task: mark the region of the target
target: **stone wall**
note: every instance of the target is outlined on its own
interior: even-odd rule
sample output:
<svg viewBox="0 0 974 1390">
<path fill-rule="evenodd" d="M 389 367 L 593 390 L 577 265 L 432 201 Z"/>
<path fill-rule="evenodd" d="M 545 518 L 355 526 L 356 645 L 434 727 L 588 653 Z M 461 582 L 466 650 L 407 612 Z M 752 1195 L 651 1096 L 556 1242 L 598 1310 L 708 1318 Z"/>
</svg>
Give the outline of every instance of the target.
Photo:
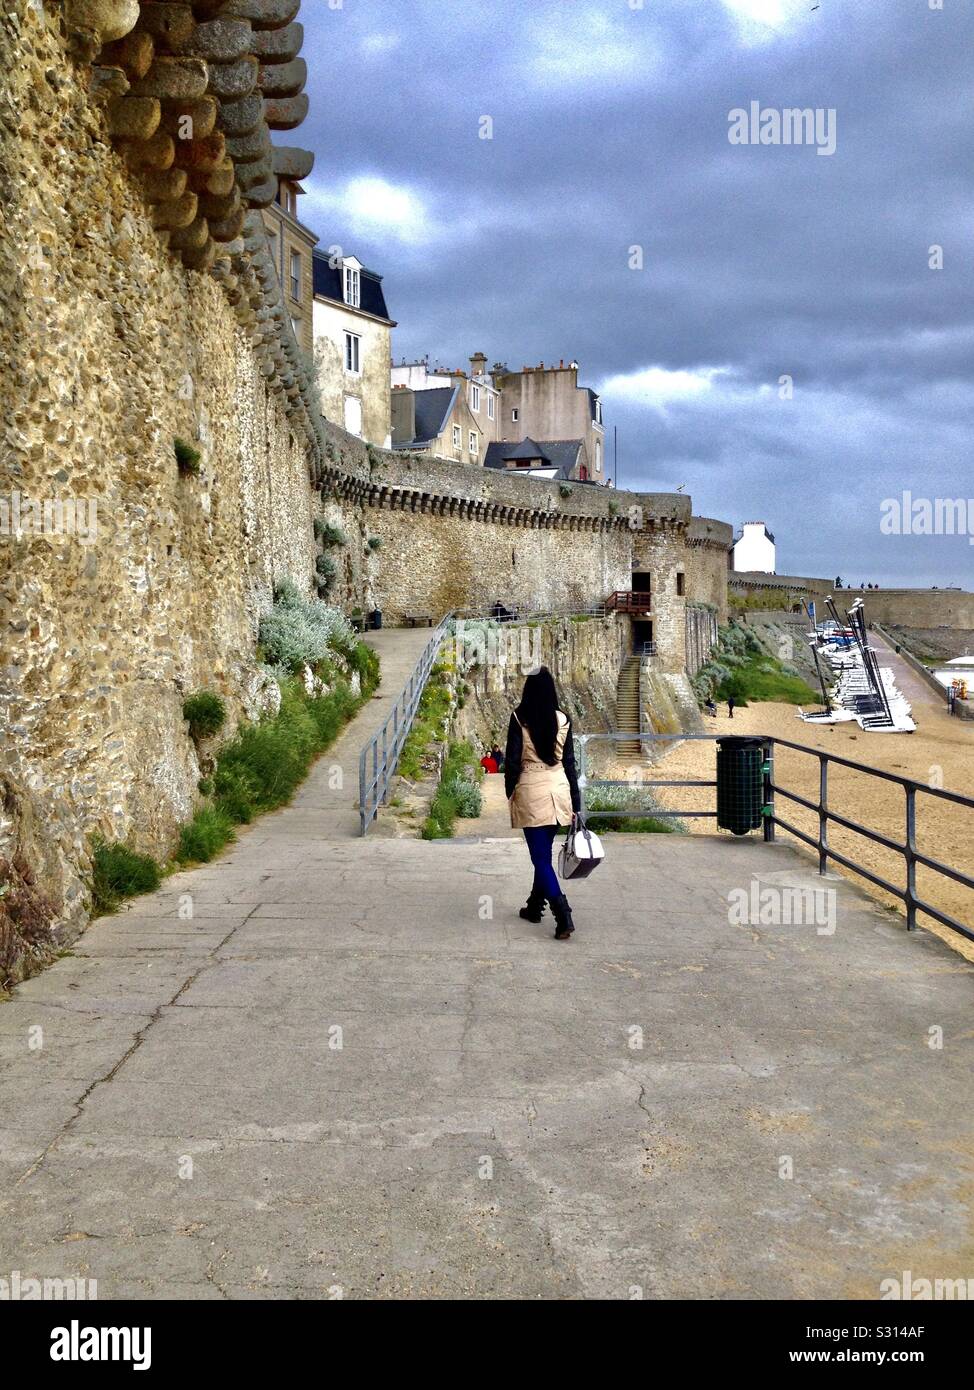
<svg viewBox="0 0 974 1390">
<path fill-rule="evenodd" d="M 711 607 L 688 603 L 686 607 L 686 670 L 689 675 L 694 675 L 706 661 L 712 648 L 718 640 L 718 621 L 716 609 Z"/>
<path fill-rule="evenodd" d="M 611 617 L 578 620 L 556 619 L 529 624 L 490 625 L 485 632 L 483 623 L 468 627 L 466 638 L 462 629 L 445 650 L 463 670 L 470 693 L 458 720 L 458 735 L 480 744 L 496 738 L 503 747 L 512 709 L 518 704 L 527 670 L 538 664 L 547 665 L 554 675 L 562 704 L 579 732 L 612 732 L 618 675 L 629 636 L 627 619 Z M 466 665 L 473 657 L 479 658 L 473 667 Z"/>
<path fill-rule="evenodd" d="M 728 587 L 730 550 L 733 540 L 733 528 L 727 523 L 710 518 L 692 516 L 687 534 L 687 591 L 694 601 L 711 605 L 716 609 L 719 626 L 726 624 L 728 616 Z"/>
<path fill-rule="evenodd" d="M 4 733 L 0 857 L 24 854 L 68 920 L 83 916 L 89 837 L 96 831 L 164 857 L 196 801 L 197 763 L 180 711 L 184 694 L 206 686 L 226 696 L 233 717 L 253 708 L 259 678 L 254 651 L 257 618 L 276 580 L 288 574 L 310 590 L 314 555 L 308 446 L 284 408 L 288 398 L 270 393 L 263 365 L 215 278 L 186 268 L 153 230 L 142 190 L 108 140 L 102 113 L 90 100 L 87 71 L 71 62 L 58 26 L 21 7 L 19 36 L 8 15 L 4 30 L 11 105 L 4 110 L 0 356 L 7 437 L 0 490 L 5 502 L 77 502 L 95 523 L 95 533 L 0 535 L 0 619 L 3 651 L 0 692 Z M 178 438 L 199 451 L 199 475 L 179 470 L 173 448 Z M 11 138 L 9 111 L 16 111 L 17 139 Z"/>
<path fill-rule="evenodd" d="M 730 592 L 751 593 L 763 589 L 784 590 L 792 600 L 820 599 L 833 593 L 841 615 L 858 597 L 864 601 L 867 620 L 920 628 L 974 628 L 974 593 L 957 589 L 913 589 L 909 588 L 849 589 L 833 590 L 833 581 L 823 578 L 731 572 L 728 577 Z"/>
</svg>

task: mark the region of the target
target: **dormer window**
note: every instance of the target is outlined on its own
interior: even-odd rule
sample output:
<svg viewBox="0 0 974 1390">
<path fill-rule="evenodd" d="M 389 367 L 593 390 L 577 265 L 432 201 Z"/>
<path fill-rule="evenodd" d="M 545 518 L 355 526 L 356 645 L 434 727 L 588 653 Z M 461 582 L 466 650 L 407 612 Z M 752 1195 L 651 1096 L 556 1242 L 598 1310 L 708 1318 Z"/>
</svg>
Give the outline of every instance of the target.
<svg viewBox="0 0 974 1390">
<path fill-rule="evenodd" d="M 596 397 L 594 404 L 594 419 L 597 424 L 602 424 L 602 407 L 600 398 Z"/>
<path fill-rule="evenodd" d="M 361 290 L 360 285 L 360 271 L 357 267 L 350 265 L 344 265 L 344 300 L 351 307 L 360 307 Z"/>
</svg>

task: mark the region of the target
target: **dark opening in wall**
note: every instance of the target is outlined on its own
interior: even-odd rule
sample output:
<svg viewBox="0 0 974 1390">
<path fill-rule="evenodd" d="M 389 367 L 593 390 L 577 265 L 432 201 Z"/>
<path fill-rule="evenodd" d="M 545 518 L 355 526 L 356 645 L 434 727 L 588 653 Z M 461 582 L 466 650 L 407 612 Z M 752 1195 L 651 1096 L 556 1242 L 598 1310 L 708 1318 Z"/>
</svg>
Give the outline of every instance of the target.
<svg viewBox="0 0 974 1390">
<path fill-rule="evenodd" d="M 683 596 L 685 593 L 685 576 L 683 572 L 677 572 L 676 579 L 676 591 L 678 596 Z"/>
</svg>

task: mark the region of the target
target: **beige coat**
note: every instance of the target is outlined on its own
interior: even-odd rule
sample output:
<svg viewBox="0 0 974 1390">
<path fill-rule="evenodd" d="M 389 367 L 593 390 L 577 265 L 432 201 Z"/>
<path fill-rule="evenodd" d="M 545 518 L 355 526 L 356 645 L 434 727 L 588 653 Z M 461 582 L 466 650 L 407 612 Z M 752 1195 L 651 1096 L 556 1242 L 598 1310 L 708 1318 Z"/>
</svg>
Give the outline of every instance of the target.
<svg viewBox="0 0 974 1390">
<path fill-rule="evenodd" d="M 570 825 L 573 815 L 570 785 L 562 763 L 562 756 L 569 727 L 569 719 L 559 710 L 557 714 L 558 728 L 555 750 L 558 761 L 555 766 L 548 765 L 539 756 L 526 726 L 521 725 L 523 744 L 522 769 L 510 803 L 511 827 L 521 829 L 555 824 Z"/>
</svg>

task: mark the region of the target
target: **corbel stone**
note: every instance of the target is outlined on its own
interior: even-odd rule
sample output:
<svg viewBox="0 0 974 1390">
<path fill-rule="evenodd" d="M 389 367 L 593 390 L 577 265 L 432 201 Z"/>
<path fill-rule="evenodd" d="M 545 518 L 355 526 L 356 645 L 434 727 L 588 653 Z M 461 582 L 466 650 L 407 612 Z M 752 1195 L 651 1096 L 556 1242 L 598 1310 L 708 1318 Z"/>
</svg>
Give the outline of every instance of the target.
<svg viewBox="0 0 974 1390">
<path fill-rule="evenodd" d="M 201 272 L 205 272 L 211 269 L 216 259 L 217 253 L 217 245 L 211 240 L 207 240 L 202 247 L 184 250 L 183 255 L 184 264 L 189 268 Z"/>
<path fill-rule="evenodd" d="M 119 40 L 105 46 L 101 55 L 103 61 L 122 66 L 128 73 L 130 77 L 138 79 L 144 77 L 151 66 L 155 51 L 152 36 L 140 30 L 135 30 Z"/>
<path fill-rule="evenodd" d="M 172 231 L 178 231 L 190 226 L 197 217 L 197 197 L 195 193 L 186 190 L 174 199 L 158 203 L 152 210 L 153 225 L 157 229 L 168 229 Z"/>
<path fill-rule="evenodd" d="M 258 60 L 249 54 L 233 63 L 222 64 L 214 63 L 209 64 L 209 89 L 223 100 L 232 101 L 245 97 L 256 90 L 260 73 Z"/>
<path fill-rule="evenodd" d="M 226 17 L 220 17 L 200 24 L 181 50 L 188 55 L 201 57 L 213 63 L 231 63 L 252 52 L 254 40 L 253 28 L 248 21 Z"/>
<path fill-rule="evenodd" d="M 273 146 L 273 172 L 279 177 L 301 181 L 312 173 L 316 157 L 312 152 L 296 147 Z"/>
<path fill-rule="evenodd" d="M 258 92 L 237 100 L 222 102 L 218 117 L 218 125 L 228 136 L 250 134 L 259 126 L 263 118 L 263 99 Z"/>
<path fill-rule="evenodd" d="M 276 177 L 272 176 L 264 182 L 257 184 L 246 191 L 245 196 L 247 203 L 253 208 L 271 207 L 277 195 L 278 183 Z"/>
<path fill-rule="evenodd" d="M 275 30 L 289 24 L 296 16 L 300 8 L 301 0 L 227 0 L 226 11 L 240 18 L 249 19 L 255 30 Z"/>
<path fill-rule="evenodd" d="M 234 188 L 228 196 L 220 197 L 202 191 L 199 196 L 200 213 L 212 221 L 217 221 L 227 218 L 241 209 L 241 202 L 238 189 Z"/>
<path fill-rule="evenodd" d="M 265 125 L 259 125 L 255 131 L 245 136 L 229 136 L 226 145 L 228 153 L 235 163 L 249 163 L 270 155 L 273 160 L 273 170 L 277 173 L 275 153 L 271 141 L 269 132 Z"/>
<path fill-rule="evenodd" d="M 196 20 L 190 3 L 180 3 L 176 0 L 152 0 L 142 6 L 140 28 L 151 34 L 159 47 L 177 53 L 190 38 L 196 27 Z"/>
<path fill-rule="evenodd" d="M 190 133 L 190 138 L 206 138 L 215 131 L 219 108 L 219 103 L 214 96 L 204 96 L 194 101 L 167 102 L 163 111 L 162 128 L 184 139 L 182 132 L 188 129 Z"/>
<path fill-rule="evenodd" d="M 162 97 L 180 101 L 194 100 L 205 95 L 209 80 L 209 71 L 206 63 L 202 59 L 174 56 L 157 56 L 147 74 L 133 84 L 133 95 Z"/>
<path fill-rule="evenodd" d="M 221 131 L 217 131 L 203 139 L 178 142 L 175 148 L 175 161 L 179 167 L 210 173 L 221 165 L 225 157 L 225 139 Z"/>
<path fill-rule="evenodd" d="M 151 203 L 170 202 L 182 197 L 187 187 L 188 175 L 185 170 L 173 168 L 166 170 L 149 170 L 143 174 L 143 185 L 147 200 Z"/>
<path fill-rule="evenodd" d="M 296 96 L 264 100 L 264 117 L 269 127 L 275 130 L 287 130 L 294 129 L 306 119 L 309 108 L 309 99 L 306 93 Z"/>
<path fill-rule="evenodd" d="M 65 17 L 68 29 L 74 33 L 90 36 L 102 45 L 122 38 L 134 28 L 140 17 L 140 0 L 65 0 Z"/>
<path fill-rule="evenodd" d="M 236 172 L 233 162 L 230 158 L 226 157 L 215 169 L 206 172 L 202 171 L 194 172 L 193 182 L 198 192 L 211 194 L 220 197 L 229 196 L 236 184 Z"/>
<path fill-rule="evenodd" d="M 276 64 L 259 68 L 259 86 L 266 97 L 292 97 L 303 91 L 308 79 L 308 70 L 306 61 L 299 57 L 288 63 Z"/>
<path fill-rule="evenodd" d="M 125 95 L 130 89 L 130 80 L 121 66 L 101 66 L 92 68 L 89 91 L 94 102 L 107 101 L 112 98 L 116 99 Z"/>
<path fill-rule="evenodd" d="M 155 134 L 160 125 L 162 108 L 159 99 L 151 97 L 121 96 L 113 99 L 106 105 L 106 119 L 111 135 L 134 140 L 147 140 Z"/>
<path fill-rule="evenodd" d="M 187 224 L 174 231 L 170 243 L 173 248 L 182 251 L 187 251 L 201 249 L 205 245 L 209 235 L 208 224 L 205 218 L 197 216 Z M 189 193 L 186 197 L 196 197 Z"/>
<path fill-rule="evenodd" d="M 237 179 L 241 188 L 245 192 L 255 185 L 263 183 L 273 175 L 273 157 L 270 152 L 254 161 L 240 164 L 236 169 Z"/>
<path fill-rule="evenodd" d="M 290 62 L 301 52 L 304 39 L 304 26 L 300 23 L 293 23 L 281 28 L 254 32 L 251 51 L 259 58 L 262 64 Z"/>
<path fill-rule="evenodd" d="M 118 142 L 118 148 L 129 167 L 135 169 L 145 168 L 165 170 L 172 167 L 175 157 L 175 145 L 172 137 L 160 129 L 148 140 L 135 140 L 123 139 Z"/>
</svg>

